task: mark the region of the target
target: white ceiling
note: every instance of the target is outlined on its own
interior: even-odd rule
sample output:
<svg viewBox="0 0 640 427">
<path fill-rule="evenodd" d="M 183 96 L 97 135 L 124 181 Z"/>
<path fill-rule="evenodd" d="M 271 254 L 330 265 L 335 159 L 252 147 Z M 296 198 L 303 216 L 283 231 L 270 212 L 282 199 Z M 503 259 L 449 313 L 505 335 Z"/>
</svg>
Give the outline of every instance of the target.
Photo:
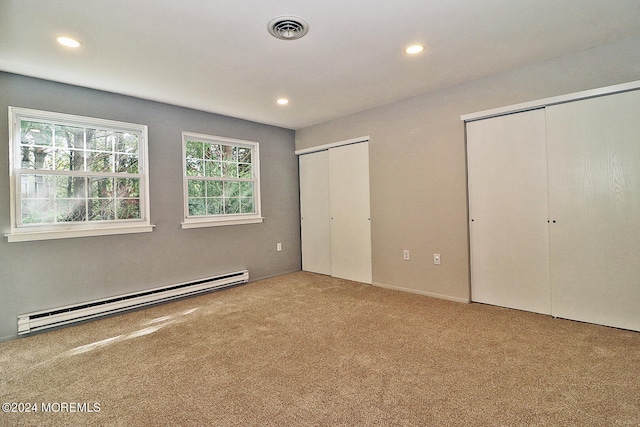
<svg viewBox="0 0 640 427">
<path fill-rule="evenodd" d="M 211 0 L 0 0 L 0 70 L 144 98 L 289 128 L 297 129 L 423 93 L 613 42 L 640 33 L 640 0 Z M 310 30 L 304 38 L 294 41 L 277 40 L 267 33 L 267 23 L 278 15 L 297 15 L 308 21 Z M 53 40 L 60 34 L 77 38 L 84 44 L 77 51 L 62 47 Z M 425 53 L 411 58 L 402 49 L 415 41 L 426 45 Z M 274 103 L 277 97 L 289 97 L 290 104 L 283 107 Z"/>
</svg>

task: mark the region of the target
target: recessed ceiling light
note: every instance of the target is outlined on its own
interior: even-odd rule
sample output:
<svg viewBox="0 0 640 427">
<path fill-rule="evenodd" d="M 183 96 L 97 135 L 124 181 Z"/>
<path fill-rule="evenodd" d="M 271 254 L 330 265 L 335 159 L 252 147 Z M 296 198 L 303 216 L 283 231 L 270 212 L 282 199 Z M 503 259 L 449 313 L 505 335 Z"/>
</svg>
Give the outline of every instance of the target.
<svg viewBox="0 0 640 427">
<path fill-rule="evenodd" d="M 403 51 L 408 54 L 412 54 L 410 55 L 421 53 L 426 48 L 422 45 L 418 44 L 414 45 L 412 45 L 408 47 Z"/>
<path fill-rule="evenodd" d="M 62 45 L 68 47 L 73 48 L 77 48 L 81 46 L 81 44 L 79 41 L 72 38 L 66 37 L 61 36 L 56 38 L 57 42 Z"/>
<path fill-rule="evenodd" d="M 287 105 L 289 102 L 289 100 L 285 98 L 281 98 L 276 101 L 279 105 Z"/>
</svg>

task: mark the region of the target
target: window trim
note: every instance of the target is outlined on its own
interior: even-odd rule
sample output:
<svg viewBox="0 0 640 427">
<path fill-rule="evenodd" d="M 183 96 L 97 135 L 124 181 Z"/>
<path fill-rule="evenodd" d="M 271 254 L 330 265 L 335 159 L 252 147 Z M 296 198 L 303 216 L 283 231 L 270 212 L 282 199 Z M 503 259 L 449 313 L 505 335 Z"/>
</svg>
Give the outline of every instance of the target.
<svg viewBox="0 0 640 427">
<path fill-rule="evenodd" d="M 150 216 L 148 144 L 148 127 L 143 125 L 75 115 L 9 106 L 8 110 L 9 122 L 9 166 L 10 188 L 10 232 L 4 234 L 9 242 L 19 242 L 58 239 L 149 232 L 153 231 L 154 226 L 150 224 Z M 21 131 L 20 120 L 49 121 L 59 124 L 134 132 L 141 135 L 139 146 L 138 158 L 140 181 L 140 219 L 73 223 L 39 224 L 17 225 L 20 217 L 20 207 L 17 202 L 19 187 L 17 180 L 23 172 L 18 166 L 17 152 L 20 152 Z"/>
<path fill-rule="evenodd" d="M 182 131 L 182 164 L 183 186 L 183 220 L 181 224 L 182 229 L 235 225 L 262 223 L 264 219 L 261 214 L 260 168 L 259 142 L 244 140 L 204 134 L 186 131 Z M 255 213 L 251 214 L 235 214 L 211 215 L 195 217 L 189 216 L 188 191 L 188 181 L 189 177 L 186 173 L 186 144 L 187 138 L 198 141 L 223 144 L 251 148 L 252 152 L 252 171 L 254 186 L 254 199 Z"/>
</svg>

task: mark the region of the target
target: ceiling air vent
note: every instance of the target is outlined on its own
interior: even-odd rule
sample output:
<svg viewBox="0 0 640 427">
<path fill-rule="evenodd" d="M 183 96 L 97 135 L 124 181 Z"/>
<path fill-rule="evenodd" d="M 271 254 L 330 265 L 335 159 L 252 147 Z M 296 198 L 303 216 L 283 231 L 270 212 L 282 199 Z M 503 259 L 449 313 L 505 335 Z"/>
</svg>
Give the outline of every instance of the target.
<svg viewBox="0 0 640 427">
<path fill-rule="evenodd" d="M 300 18 L 295 16 L 280 16 L 271 20 L 268 25 L 268 30 L 271 35 L 278 39 L 285 40 L 295 40 L 304 36 L 308 31 L 309 26 L 307 22 Z"/>
</svg>

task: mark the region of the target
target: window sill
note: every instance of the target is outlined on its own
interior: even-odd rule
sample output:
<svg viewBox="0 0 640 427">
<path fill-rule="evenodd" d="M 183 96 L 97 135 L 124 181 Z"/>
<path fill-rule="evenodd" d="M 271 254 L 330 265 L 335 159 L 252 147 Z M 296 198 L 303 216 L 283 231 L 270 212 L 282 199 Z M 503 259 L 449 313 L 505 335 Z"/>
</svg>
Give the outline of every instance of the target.
<svg viewBox="0 0 640 427">
<path fill-rule="evenodd" d="M 263 217 L 252 217 L 250 218 L 237 218 L 233 219 L 229 218 L 213 220 L 211 219 L 189 220 L 185 220 L 181 225 L 183 229 L 188 229 L 210 227 L 236 225 L 249 224 L 262 223 L 264 219 Z"/>
<path fill-rule="evenodd" d="M 137 225 L 135 226 L 112 227 L 98 228 L 92 228 L 72 230 L 58 230 L 36 231 L 22 231 L 4 234 L 9 243 L 59 239 L 98 236 L 126 234 L 152 232 L 155 225 Z"/>
</svg>

